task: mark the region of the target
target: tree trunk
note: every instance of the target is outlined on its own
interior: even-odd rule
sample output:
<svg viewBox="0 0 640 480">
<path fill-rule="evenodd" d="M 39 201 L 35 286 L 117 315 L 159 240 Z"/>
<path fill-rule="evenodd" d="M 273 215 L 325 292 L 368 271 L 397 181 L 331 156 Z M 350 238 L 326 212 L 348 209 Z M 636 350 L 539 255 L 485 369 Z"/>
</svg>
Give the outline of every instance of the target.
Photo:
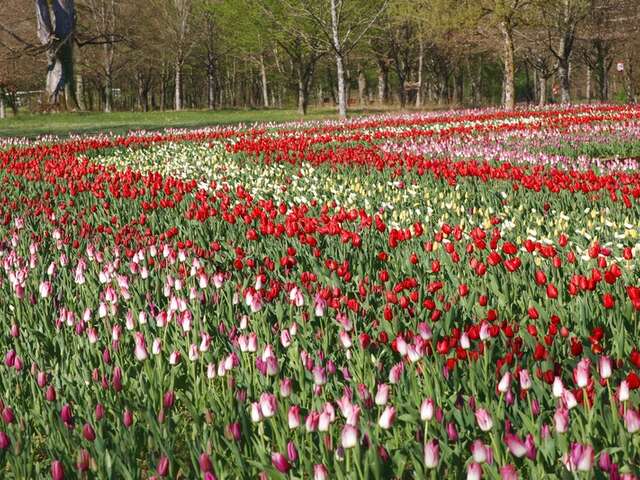
<svg viewBox="0 0 640 480">
<path fill-rule="evenodd" d="M 4 119 L 6 118 L 5 105 L 5 96 L 4 92 L 0 92 L 0 119 Z"/>
<path fill-rule="evenodd" d="M 48 66 L 46 86 L 47 102 L 52 105 L 58 104 L 62 93 L 67 89 L 68 96 L 67 101 L 73 105 L 75 99 L 74 72 L 73 55 L 74 37 L 76 25 L 76 16 L 74 0 L 52 0 L 52 9 L 55 20 L 55 28 L 52 26 L 48 0 L 35 0 L 38 39 L 45 48 Z"/>
<path fill-rule="evenodd" d="M 109 70 L 105 75 L 104 96 L 104 113 L 112 113 L 113 93 L 112 78 L 112 74 Z"/>
<path fill-rule="evenodd" d="M 298 113 L 301 115 L 306 115 L 307 111 L 308 103 L 307 93 L 305 89 L 304 82 L 301 75 L 299 75 L 298 82 Z"/>
<path fill-rule="evenodd" d="M 592 97 L 592 69 L 590 65 L 587 65 L 586 76 L 586 99 L 587 103 L 591 103 Z"/>
<path fill-rule="evenodd" d="M 174 106 L 176 111 L 180 111 L 183 107 L 182 100 L 182 73 L 183 63 L 180 55 L 178 55 L 175 66 L 175 85 Z"/>
<path fill-rule="evenodd" d="M 341 118 L 345 118 L 347 114 L 347 101 L 346 88 L 344 74 L 344 58 L 339 33 L 339 23 L 338 10 L 336 0 L 331 0 L 330 6 L 331 8 L 331 17 L 332 35 L 333 47 L 335 52 L 336 68 L 338 91 L 338 105 L 339 115 Z"/>
<path fill-rule="evenodd" d="M 363 108 L 366 104 L 366 94 L 367 84 L 366 77 L 362 68 L 360 66 L 358 74 L 358 95 L 359 105 Z"/>
<path fill-rule="evenodd" d="M 86 111 L 86 105 L 84 99 L 85 94 L 84 89 L 84 77 L 80 74 L 76 74 L 76 98 L 78 102 L 78 107 L 80 111 Z"/>
<path fill-rule="evenodd" d="M 514 55 L 513 33 L 510 25 L 503 21 L 501 25 L 504 43 L 503 47 L 504 49 L 503 58 L 504 66 L 503 89 L 503 105 L 506 110 L 513 110 L 515 107 L 515 78 Z"/>
<path fill-rule="evenodd" d="M 539 97 L 538 106 L 542 106 L 546 105 L 547 101 L 547 77 L 541 74 L 539 77 Z"/>
<path fill-rule="evenodd" d="M 633 82 L 633 77 L 632 60 L 629 54 L 625 59 L 623 77 L 624 75 L 624 86 L 627 103 L 635 103 L 636 99 L 635 89 Z"/>
<path fill-rule="evenodd" d="M 422 108 L 422 97 L 423 75 L 424 51 L 424 43 L 420 38 L 419 43 L 418 65 L 417 80 L 417 84 L 416 99 L 415 104 L 416 108 Z"/>
<path fill-rule="evenodd" d="M 378 63 L 379 68 L 378 75 L 378 101 L 381 105 L 386 103 L 388 98 L 388 71 L 389 67 L 384 60 L 379 60 Z"/>
<path fill-rule="evenodd" d="M 561 103 L 566 104 L 571 103 L 570 92 L 570 77 L 569 73 L 570 67 L 569 62 L 567 57 L 561 57 L 558 62 L 558 76 L 560 85 L 560 89 Z"/>
<path fill-rule="evenodd" d="M 207 100 L 208 110 L 213 110 L 215 107 L 215 75 L 213 66 L 210 62 L 207 67 L 207 93 L 208 91 Z"/>
<path fill-rule="evenodd" d="M 267 77 L 264 59 L 264 55 L 260 55 L 260 71 L 262 91 L 263 101 L 263 105 L 265 108 L 269 108 L 269 101 L 268 88 Z"/>
</svg>

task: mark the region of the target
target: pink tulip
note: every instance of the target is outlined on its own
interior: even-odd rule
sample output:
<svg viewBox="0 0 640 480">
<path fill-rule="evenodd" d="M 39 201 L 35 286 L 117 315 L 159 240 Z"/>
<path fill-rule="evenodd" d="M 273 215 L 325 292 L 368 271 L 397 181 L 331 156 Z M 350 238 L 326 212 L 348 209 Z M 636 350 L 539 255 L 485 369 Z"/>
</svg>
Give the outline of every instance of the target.
<svg viewBox="0 0 640 480">
<path fill-rule="evenodd" d="M 284 398 L 286 398 L 290 396 L 292 392 L 292 380 L 288 378 L 285 378 L 280 381 L 280 395 Z"/>
<path fill-rule="evenodd" d="M 265 418 L 269 418 L 274 416 L 277 410 L 277 400 L 274 394 L 263 393 L 260 398 L 259 402 L 260 410 L 262 414 Z"/>
<path fill-rule="evenodd" d="M 528 370 L 524 369 L 519 371 L 519 375 L 520 387 L 521 389 L 526 391 L 532 387 L 532 381 L 530 376 Z"/>
<path fill-rule="evenodd" d="M 298 459 L 298 452 L 295 446 L 295 444 L 291 441 L 289 441 L 287 445 L 287 456 L 290 462 L 295 463 Z"/>
<path fill-rule="evenodd" d="M 424 456 L 425 468 L 430 469 L 437 468 L 440 461 L 440 452 L 439 445 L 437 440 L 431 440 L 425 444 L 424 451 Z"/>
<path fill-rule="evenodd" d="M 517 470 L 514 465 L 508 464 L 501 467 L 500 472 L 500 476 L 501 480 L 518 480 L 518 475 Z"/>
<path fill-rule="evenodd" d="M 285 474 L 292 468 L 288 461 L 286 457 L 282 454 L 278 452 L 274 452 L 276 453 L 272 453 L 272 458 L 271 456 L 273 466 L 280 472 Z"/>
<path fill-rule="evenodd" d="M 636 411 L 630 408 L 627 408 L 624 413 L 624 423 L 625 427 L 629 433 L 634 433 L 640 430 L 640 414 Z"/>
<path fill-rule="evenodd" d="M 590 445 L 585 445 L 577 443 L 573 443 L 570 448 L 570 452 L 564 454 L 562 460 L 566 467 L 570 472 L 585 471 L 589 471 L 592 469 L 594 461 L 594 448 Z"/>
<path fill-rule="evenodd" d="M 396 409 L 392 406 L 387 406 L 382 413 L 379 419 L 378 424 L 382 429 L 390 429 L 393 424 L 395 420 L 396 416 Z"/>
<path fill-rule="evenodd" d="M 590 378 L 590 367 L 591 361 L 587 358 L 583 358 L 576 367 L 573 371 L 574 380 L 576 384 L 579 388 L 586 388 L 589 382 Z"/>
<path fill-rule="evenodd" d="M 400 363 L 395 364 L 390 370 L 389 375 L 389 383 L 394 384 L 398 384 L 402 376 L 404 369 L 404 364 L 400 362 Z"/>
<path fill-rule="evenodd" d="M 630 395 L 629 390 L 629 386 L 628 381 L 624 380 L 620 383 L 618 390 L 618 399 L 620 402 L 624 402 L 628 400 Z"/>
<path fill-rule="evenodd" d="M 508 433 L 504 435 L 504 440 L 511 454 L 518 458 L 523 457 L 527 452 L 527 448 L 524 442 L 515 435 Z"/>
<path fill-rule="evenodd" d="M 64 480 L 65 476 L 64 467 L 61 461 L 57 460 L 54 460 L 51 464 L 51 474 L 52 480 Z"/>
<path fill-rule="evenodd" d="M 354 426 L 350 425 L 345 425 L 342 430 L 341 435 L 341 444 L 344 449 L 352 448 L 356 446 L 358 441 L 358 430 Z"/>
<path fill-rule="evenodd" d="M 140 332 L 135 332 L 134 336 L 135 342 L 134 354 L 135 358 L 139 361 L 143 361 L 147 359 L 148 355 L 145 342 L 144 334 Z"/>
<path fill-rule="evenodd" d="M 507 393 L 505 392 L 509 391 L 511 380 L 511 373 L 507 371 L 502 377 L 499 383 L 497 388 L 498 392 L 503 393 Z"/>
<path fill-rule="evenodd" d="M 290 429 L 294 429 L 299 427 L 301 423 L 300 407 L 298 405 L 294 405 L 289 408 L 288 415 L 288 424 Z"/>
<path fill-rule="evenodd" d="M 0 431 L 0 450 L 4 450 L 8 449 L 11 445 L 11 440 L 7 433 L 3 431 Z"/>
<path fill-rule="evenodd" d="M 213 468 L 211 460 L 209 456 L 206 452 L 202 452 L 199 457 L 198 461 L 201 472 L 206 473 L 206 472 L 210 472 L 214 469 Z"/>
<path fill-rule="evenodd" d="M 126 428 L 129 428 L 133 423 L 133 414 L 130 410 L 126 409 L 125 409 L 123 413 L 123 423 Z"/>
<path fill-rule="evenodd" d="M 451 422 L 449 422 L 446 427 L 447 433 L 448 438 L 451 443 L 456 442 L 458 439 L 458 434 L 457 429 L 455 423 Z"/>
<path fill-rule="evenodd" d="M 322 464 L 318 464 L 314 465 L 314 473 L 313 480 L 329 480 L 329 474 L 327 468 Z"/>
<path fill-rule="evenodd" d="M 95 432 L 91 425 L 89 423 L 85 423 L 83 426 L 83 436 L 87 441 L 92 442 L 95 440 L 96 436 Z"/>
<path fill-rule="evenodd" d="M 89 451 L 85 449 L 81 449 L 78 455 L 77 467 L 80 472 L 85 472 L 89 471 L 91 458 Z"/>
<path fill-rule="evenodd" d="M 480 464 L 473 462 L 468 465 L 467 472 L 467 480 L 481 480 L 482 476 L 482 469 L 480 465 Z"/>
<path fill-rule="evenodd" d="M 492 419 L 488 411 L 482 408 L 478 408 L 475 413 L 475 415 L 478 425 L 482 431 L 487 432 L 491 430 L 493 425 Z"/>
<path fill-rule="evenodd" d="M 386 384 L 379 384 L 377 388 L 375 399 L 375 404 L 381 406 L 385 406 L 388 401 L 390 389 L 390 386 Z"/>
<path fill-rule="evenodd" d="M 420 408 L 420 416 L 422 421 L 425 422 L 431 421 L 434 415 L 435 405 L 433 399 L 429 398 L 422 401 Z"/>
<path fill-rule="evenodd" d="M 568 431 L 569 421 L 569 413 L 567 409 L 560 406 L 556 411 L 553 418 L 554 422 L 554 427 L 557 433 L 565 433 Z"/>
<path fill-rule="evenodd" d="M 471 452 L 475 463 L 493 463 L 493 452 L 491 448 L 483 443 L 480 439 L 476 439 L 471 446 Z"/>
<path fill-rule="evenodd" d="M 170 468 L 170 462 L 167 456 L 163 455 L 162 455 L 159 460 L 156 468 L 156 472 L 162 477 L 164 477 L 168 476 Z"/>
<path fill-rule="evenodd" d="M 608 379 L 612 374 L 612 363 L 611 359 L 607 356 L 600 356 L 599 359 L 599 374 L 602 379 Z"/>
<path fill-rule="evenodd" d="M 39 290 L 39 291 L 41 298 L 48 298 L 51 294 L 53 289 L 52 284 L 50 281 L 44 281 L 40 283 Z"/>
</svg>

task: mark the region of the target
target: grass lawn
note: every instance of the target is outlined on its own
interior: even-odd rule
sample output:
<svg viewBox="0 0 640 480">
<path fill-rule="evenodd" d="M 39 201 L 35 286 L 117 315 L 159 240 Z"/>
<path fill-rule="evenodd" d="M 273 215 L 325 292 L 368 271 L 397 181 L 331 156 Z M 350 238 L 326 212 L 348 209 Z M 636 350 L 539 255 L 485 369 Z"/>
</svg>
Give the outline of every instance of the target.
<svg viewBox="0 0 640 480">
<path fill-rule="evenodd" d="M 132 130 L 143 129 L 156 130 L 171 127 L 201 127 L 210 125 L 261 122 L 281 122 L 304 119 L 311 120 L 337 118 L 335 108 L 324 108 L 322 109 L 310 109 L 307 116 L 302 117 L 294 110 L 243 110 L 160 112 L 119 112 L 107 114 L 94 112 L 86 113 L 21 114 L 14 117 L 10 116 L 4 120 L 0 120 L 0 137 L 32 137 L 49 134 L 62 136 L 75 133 L 111 132 L 120 134 Z M 352 114 L 378 113 L 382 110 L 353 110 Z"/>
</svg>

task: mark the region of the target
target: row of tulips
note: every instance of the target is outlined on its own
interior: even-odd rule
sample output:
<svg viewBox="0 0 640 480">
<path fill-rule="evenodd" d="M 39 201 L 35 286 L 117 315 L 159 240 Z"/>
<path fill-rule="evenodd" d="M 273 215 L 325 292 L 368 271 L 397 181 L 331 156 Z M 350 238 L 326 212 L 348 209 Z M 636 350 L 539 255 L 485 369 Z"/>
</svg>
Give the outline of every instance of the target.
<svg viewBox="0 0 640 480">
<path fill-rule="evenodd" d="M 391 136 L 430 129 L 435 136 L 486 135 L 507 125 L 546 131 L 632 124 L 639 113 L 630 107 L 507 113 L 495 111 L 360 119 L 345 123 L 228 129 L 77 139 L 0 152 L 0 281 L 2 317 L 0 383 L 0 470 L 3 478 L 316 478 L 633 478 L 640 467 L 640 352 L 637 347 L 640 305 L 637 172 L 570 171 L 554 166 L 438 160 L 401 150 L 384 154 Z M 187 175 L 162 175 L 152 168 L 185 151 Z M 291 196 L 267 184 L 277 176 L 278 171 L 290 187 L 300 178 L 302 189 Z M 353 204 L 331 198 L 348 187 L 354 191 Z"/>
</svg>

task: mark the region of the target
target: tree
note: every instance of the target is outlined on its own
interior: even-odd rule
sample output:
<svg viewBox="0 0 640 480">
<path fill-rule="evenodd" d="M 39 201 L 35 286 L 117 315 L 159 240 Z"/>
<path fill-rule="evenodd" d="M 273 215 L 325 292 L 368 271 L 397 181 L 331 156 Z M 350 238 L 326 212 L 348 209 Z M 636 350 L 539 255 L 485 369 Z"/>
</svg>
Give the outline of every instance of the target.
<svg viewBox="0 0 640 480">
<path fill-rule="evenodd" d="M 376 22 L 387 6 L 389 0 L 296 0 L 295 6 L 292 0 L 282 0 L 303 13 L 317 24 L 335 58 L 338 93 L 338 109 L 341 119 L 347 116 L 347 86 L 345 80 L 345 64 L 348 55 L 359 43 Z"/>
<path fill-rule="evenodd" d="M 74 0 L 52 0 L 51 9 L 48 0 L 35 0 L 38 37 L 45 50 L 47 61 L 46 93 L 50 104 L 58 104 L 61 95 L 65 93 L 67 102 L 71 103 L 71 108 L 77 108 L 77 100 L 75 96 L 73 51 L 75 42 L 76 20 L 76 13 Z M 53 12 L 54 25 L 51 20 Z"/>
</svg>

